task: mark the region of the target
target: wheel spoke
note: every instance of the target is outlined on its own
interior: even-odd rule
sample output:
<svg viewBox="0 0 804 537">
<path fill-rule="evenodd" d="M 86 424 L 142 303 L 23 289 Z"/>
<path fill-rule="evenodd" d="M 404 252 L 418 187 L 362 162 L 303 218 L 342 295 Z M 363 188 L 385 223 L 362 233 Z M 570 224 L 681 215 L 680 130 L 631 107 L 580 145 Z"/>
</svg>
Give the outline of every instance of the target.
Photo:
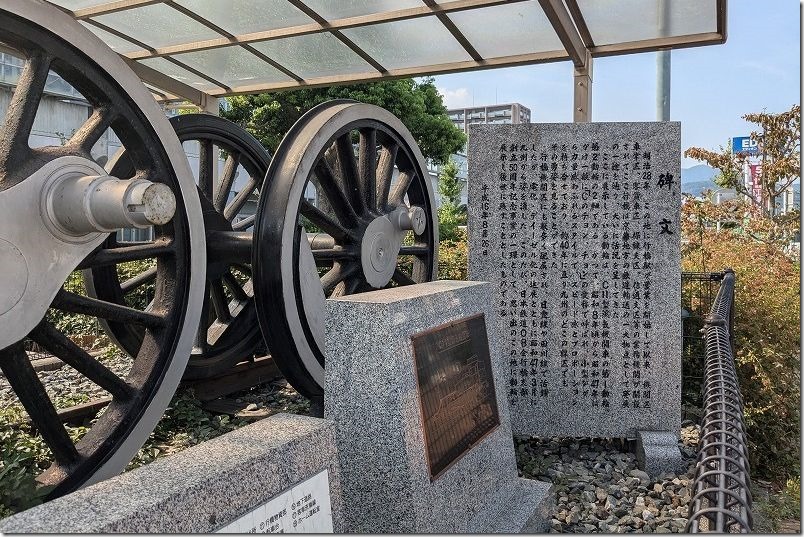
<svg viewBox="0 0 804 537">
<path fill-rule="evenodd" d="M 222 281 L 232 294 L 236 300 L 243 302 L 247 301 L 250 298 L 243 288 L 239 284 L 236 279 L 231 272 L 226 272 L 222 277 Z"/>
<path fill-rule="evenodd" d="M 242 231 L 247 229 L 253 226 L 255 221 L 256 215 L 251 215 L 239 221 L 232 225 L 233 231 Z"/>
<path fill-rule="evenodd" d="M 316 164 L 314 172 L 318 180 L 317 185 L 324 194 L 329 205 L 332 209 L 336 217 L 341 224 L 347 227 L 351 227 L 357 223 L 357 219 L 356 214 L 346 195 L 340 188 L 341 185 L 327 160 L 326 156 L 331 155 L 332 151 L 328 149 L 324 159 L 319 160 Z"/>
<path fill-rule="evenodd" d="M 20 75 L 18 82 L 6 111 L 6 118 L 0 142 L 0 148 L 3 148 L 3 152 L 0 156 L 0 168 L 5 168 L 11 158 L 16 155 L 27 150 L 29 138 L 35 118 L 48 76 L 51 61 L 50 57 L 41 52 L 35 52 L 28 59 Z"/>
<path fill-rule="evenodd" d="M 20 342 L 0 351 L 0 366 L 14 392 L 19 399 L 34 424 L 50 448 L 56 461 L 61 465 L 70 465 L 81 459 L 76 448 L 62 424 L 54 407 L 44 387 L 35 372 Z"/>
<path fill-rule="evenodd" d="M 157 273 L 157 267 L 151 267 L 145 271 L 121 283 L 120 287 L 123 293 L 126 294 L 140 287 L 145 284 L 155 281 Z"/>
<path fill-rule="evenodd" d="M 422 257 L 413 257 L 413 265 L 412 276 L 414 281 L 418 283 L 428 281 L 436 277 L 433 273 L 432 258 L 422 256 Z"/>
<path fill-rule="evenodd" d="M 360 267 L 355 263 L 344 264 L 342 263 L 335 263 L 332 269 L 331 269 L 321 277 L 321 282 L 325 295 L 329 295 L 339 283 L 356 274 Z"/>
<path fill-rule="evenodd" d="M 330 217 L 330 216 L 317 208 L 311 202 L 304 200 L 301 205 L 301 213 L 315 225 L 333 237 L 339 242 L 343 242 L 347 237 L 351 237 L 352 233 Z"/>
<path fill-rule="evenodd" d="M 357 255 L 354 251 L 338 247 L 334 248 L 328 248 L 316 250 L 312 250 L 313 256 L 316 262 L 329 262 L 339 260 L 348 260 L 357 259 Z"/>
<path fill-rule="evenodd" d="M 113 265 L 126 262 L 164 256 L 173 254 L 175 250 L 172 240 L 166 239 L 162 239 L 151 242 L 128 246 L 121 246 L 109 248 L 101 248 L 92 253 L 83 261 L 78 265 L 77 269 L 82 269 L 107 265 Z"/>
<path fill-rule="evenodd" d="M 402 285 L 412 285 L 416 283 L 411 277 L 403 272 L 397 268 L 394 272 L 392 278 L 397 284 Z"/>
<path fill-rule="evenodd" d="M 258 180 L 252 177 L 246 185 L 235 197 L 229 205 L 224 208 L 224 217 L 231 222 L 233 219 L 239 212 L 248 200 L 248 199 L 258 185 Z"/>
<path fill-rule="evenodd" d="M 383 148 L 380 154 L 378 166 L 376 172 L 376 185 L 377 207 L 380 211 L 384 212 L 388 204 L 394 168 L 399 147 L 395 144 L 390 144 Z M 403 180 L 402 174 L 400 174 L 399 181 Z M 407 186 L 404 190 L 407 191 Z"/>
<path fill-rule="evenodd" d="M 120 323 L 132 323 L 153 329 L 165 326 L 166 321 L 163 316 L 117 304 L 75 294 L 62 289 L 57 294 L 51 306 L 56 309 L 71 313 L 87 315 Z"/>
<path fill-rule="evenodd" d="M 224 209 L 235 180 L 237 174 L 237 170 L 240 162 L 240 153 L 230 153 L 225 163 L 220 183 L 215 195 L 214 204 L 216 210 L 222 212 Z"/>
<path fill-rule="evenodd" d="M 365 205 L 370 209 L 373 210 L 378 208 L 376 193 L 377 193 L 376 177 L 377 167 L 377 152 L 376 129 L 362 129 L 360 133 L 359 155 L 358 166 L 360 186 L 363 196 Z"/>
<path fill-rule="evenodd" d="M 404 197 L 407 193 L 412 183 L 414 175 L 408 171 L 401 171 L 389 197 L 389 205 L 401 205 L 404 201 Z"/>
<path fill-rule="evenodd" d="M 340 296 L 344 296 L 353 294 L 357 291 L 361 284 L 361 280 L 359 277 L 353 276 L 341 282 L 336 286 L 331 295 L 330 298 L 335 298 Z"/>
<path fill-rule="evenodd" d="M 208 337 L 208 329 L 211 323 L 209 312 L 210 304 L 210 284 L 208 280 L 205 286 L 199 323 L 194 342 L 194 350 L 196 349 L 202 354 L 207 352 L 209 348 Z"/>
<path fill-rule="evenodd" d="M 232 317 L 229 308 L 228 300 L 225 293 L 223 284 L 221 279 L 212 281 L 210 287 L 213 305 L 217 320 L 222 323 L 227 323 L 231 321 Z"/>
<path fill-rule="evenodd" d="M 211 140 L 199 140 L 199 187 L 204 196 L 211 201 L 213 200 L 214 176 L 216 161 L 214 147 Z"/>
<path fill-rule="evenodd" d="M 426 245 L 415 244 L 417 245 L 404 245 L 400 247 L 399 255 L 407 255 L 422 256 L 431 254 L 431 249 Z"/>
<path fill-rule="evenodd" d="M 70 140 L 68 145 L 74 147 L 87 154 L 90 154 L 92 148 L 111 125 L 116 117 L 116 114 L 109 108 L 104 107 L 95 109 L 93 113 L 87 120 L 73 135 Z"/>
<path fill-rule="evenodd" d="M 361 186 L 359 181 L 358 168 L 354 153 L 354 147 L 351 140 L 351 132 L 347 132 L 336 140 L 335 145 L 335 150 L 337 157 L 337 175 L 342 189 L 355 213 L 363 213 L 367 207 L 364 196 L 361 192 Z"/>
<path fill-rule="evenodd" d="M 135 390 L 122 379 L 95 359 L 49 323 L 42 321 L 31 333 L 29 337 L 56 356 L 115 397 L 122 400 L 128 400 L 133 394 Z"/>
</svg>

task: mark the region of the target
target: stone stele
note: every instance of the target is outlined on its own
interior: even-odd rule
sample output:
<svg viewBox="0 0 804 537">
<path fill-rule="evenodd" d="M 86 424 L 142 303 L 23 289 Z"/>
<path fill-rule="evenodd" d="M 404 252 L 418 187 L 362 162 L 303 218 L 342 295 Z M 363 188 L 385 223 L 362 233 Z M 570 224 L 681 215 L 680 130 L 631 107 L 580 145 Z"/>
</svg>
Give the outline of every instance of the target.
<svg viewBox="0 0 804 537">
<path fill-rule="evenodd" d="M 636 437 L 638 430 L 679 432 L 680 424 L 681 344 L 680 293 L 680 124 L 676 122 L 612 123 L 473 125 L 469 135 L 469 279 L 493 282 L 501 351 L 509 377 L 506 392 L 511 404 L 511 421 L 514 434 L 545 436 Z"/>
<path fill-rule="evenodd" d="M 439 281 L 342 297 L 327 301 L 325 416 L 336 423 L 336 436 L 341 465 L 346 531 L 362 533 L 473 533 L 546 531 L 552 498 L 551 484 L 518 477 L 505 393 L 506 372 L 499 360 L 499 346 L 493 329 L 494 316 L 489 283 Z M 455 320 L 469 317 L 485 313 L 494 389 L 487 392 L 495 395 L 500 422 L 434 478 L 429 465 L 416 365 L 411 337 Z"/>
<path fill-rule="evenodd" d="M 240 519 L 252 523 L 249 513 L 274 499 L 290 504 L 281 518 L 302 520 L 304 513 L 292 513 L 302 509 L 284 493 L 313 477 L 324 483 L 324 473 L 329 483 L 329 504 L 334 532 L 343 532 L 339 474 L 333 423 L 317 418 L 286 414 L 278 414 L 172 455 L 17 514 L 0 521 L 0 531 L 5 533 L 206 533 L 221 530 L 232 532 L 231 523 Z M 315 515 L 327 516 L 326 490 L 319 490 L 317 496 L 324 508 Z M 267 514 L 265 519 L 254 520 L 255 532 L 260 532 L 260 523 L 269 524 Z M 285 528 L 293 528 L 292 521 L 282 520 Z"/>
</svg>

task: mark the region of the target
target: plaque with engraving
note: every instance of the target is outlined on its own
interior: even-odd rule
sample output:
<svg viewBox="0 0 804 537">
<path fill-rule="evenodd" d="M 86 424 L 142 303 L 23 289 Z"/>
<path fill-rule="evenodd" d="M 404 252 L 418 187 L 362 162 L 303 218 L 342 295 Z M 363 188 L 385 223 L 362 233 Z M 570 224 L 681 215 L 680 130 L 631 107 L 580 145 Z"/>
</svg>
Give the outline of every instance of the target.
<svg viewBox="0 0 804 537">
<path fill-rule="evenodd" d="M 413 336 L 412 340 L 423 422 L 425 442 L 431 477 L 434 480 L 482 439 L 500 424 L 484 315 L 480 314 L 453 321 Z"/>
<path fill-rule="evenodd" d="M 333 529 L 328 470 L 325 469 L 304 481 L 299 483 L 219 529 L 214 533 L 332 533 Z"/>
</svg>

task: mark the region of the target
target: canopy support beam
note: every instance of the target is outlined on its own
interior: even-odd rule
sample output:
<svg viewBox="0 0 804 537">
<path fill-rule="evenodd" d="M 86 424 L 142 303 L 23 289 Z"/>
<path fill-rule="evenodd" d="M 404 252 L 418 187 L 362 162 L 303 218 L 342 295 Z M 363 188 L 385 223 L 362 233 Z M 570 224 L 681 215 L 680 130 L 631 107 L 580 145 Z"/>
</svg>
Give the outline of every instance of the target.
<svg viewBox="0 0 804 537">
<path fill-rule="evenodd" d="M 573 96 L 573 122 L 587 122 L 591 120 L 592 76 L 592 57 L 586 43 L 570 13 L 562 0 L 539 0 L 544 12 L 574 65 Z"/>
<path fill-rule="evenodd" d="M 591 121 L 592 91 L 592 69 L 593 61 L 590 53 L 586 51 L 587 58 L 584 66 L 574 68 L 574 81 L 573 122 L 587 122 Z"/>
<path fill-rule="evenodd" d="M 218 99 L 191 86 L 183 83 L 161 72 L 151 68 L 139 62 L 122 57 L 124 60 L 142 81 L 180 97 L 184 98 L 196 105 L 203 110 L 208 111 L 212 109 L 217 109 L 218 103 Z"/>
</svg>

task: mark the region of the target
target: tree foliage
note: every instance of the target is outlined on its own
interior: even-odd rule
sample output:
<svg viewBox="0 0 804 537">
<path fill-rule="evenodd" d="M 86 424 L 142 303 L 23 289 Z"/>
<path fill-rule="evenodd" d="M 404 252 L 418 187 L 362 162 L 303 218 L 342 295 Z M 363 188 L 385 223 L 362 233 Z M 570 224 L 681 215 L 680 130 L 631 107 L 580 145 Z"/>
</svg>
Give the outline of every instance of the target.
<svg viewBox="0 0 804 537">
<path fill-rule="evenodd" d="M 442 203 L 438 210 L 439 224 L 440 241 L 455 242 L 459 240 L 458 233 L 459 227 L 467 224 L 466 207 L 460 204 L 460 197 L 463 185 L 457 176 L 458 168 L 454 160 L 450 159 L 442 168 L 439 175 L 438 188 L 439 192 L 442 197 Z"/>
<path fill-rule="evenodd" d="M 800 266 L 795 257 L 786 250 L 791 232 L 796 232 L 797 222 L 783 222 L 769 218 L 751 204 L 735 201 L 725 205 L 715 205 L 708 200 L 697 200 L 688 198 L 682 208 L 682 232 L 685 240 L 682 252 L 682 270 L 709 272 L 731 267 L 735 272 L 735 335 L 736 359 L 741 390 L 744 400 L 752 473 L 762 478 L 783 481 L 788 477 L 800 475 L 800 370 L 801 364 L 800 341 Z M 718 228 L 717 223 L 731 219 L 732 226 Z"/>
<path fill-rule="evenodd" d="M 458 167 L 453 159 L 449 159 L 447 163 L 440 170 L 438 185 L 438 190 L 443 199 L 456 206 L 461 206 L 460 198 L 463 186 L 457 176 L 458 172 Z"/>
<path fill-rule="evenodd" d="M 731 188 L 753 200 L 756 205 L 761 205 L 766 215 L 774 216 L 774 199 L 785 191 L 799 175 L 800 163 L 800 146 L 801 112 L 800 105 L 795 105 L 788 111 L 777 114 L 764 112 L 745 114 L 742 118 L 757 125 L 759 129 L 751 132 L 750 137 L 757 142 L 762 170 L 759 180 L 761 185 L 762 199 L 757 199 L 751 191 L 745 188 L 742 178 L 742 171 L 745 163 L 749 156 L 744 153 L 733 153 L 730 148 L 721 147 L 718 152 L 696 147 L 690 148 L 683 154 L 687 157 L 702 161 L 719 170 L 719 174 L 715 180 L 718 185 L 725 188 Z"/>
<path fill-rule="evenodd" d="M 408 79 L 288 91 L 229 97 L 230 109 L 221 111 L 221 115 L 239 124 L 250 131 L 271 153 L 275 152 L 280 141 L 293 124 L 307 111 L 318 104 L 335 99 L 349 99 L 376 105 L 388 110 L 399 118 L 412 133 L 424 156 L 439 164 L 445 163 L 450 155 L 460 150 L 466 142 L 466 136 L 453 125 L 446 113 L 446 109 L 431 77 L 418 82 Z"/>
</svg>

